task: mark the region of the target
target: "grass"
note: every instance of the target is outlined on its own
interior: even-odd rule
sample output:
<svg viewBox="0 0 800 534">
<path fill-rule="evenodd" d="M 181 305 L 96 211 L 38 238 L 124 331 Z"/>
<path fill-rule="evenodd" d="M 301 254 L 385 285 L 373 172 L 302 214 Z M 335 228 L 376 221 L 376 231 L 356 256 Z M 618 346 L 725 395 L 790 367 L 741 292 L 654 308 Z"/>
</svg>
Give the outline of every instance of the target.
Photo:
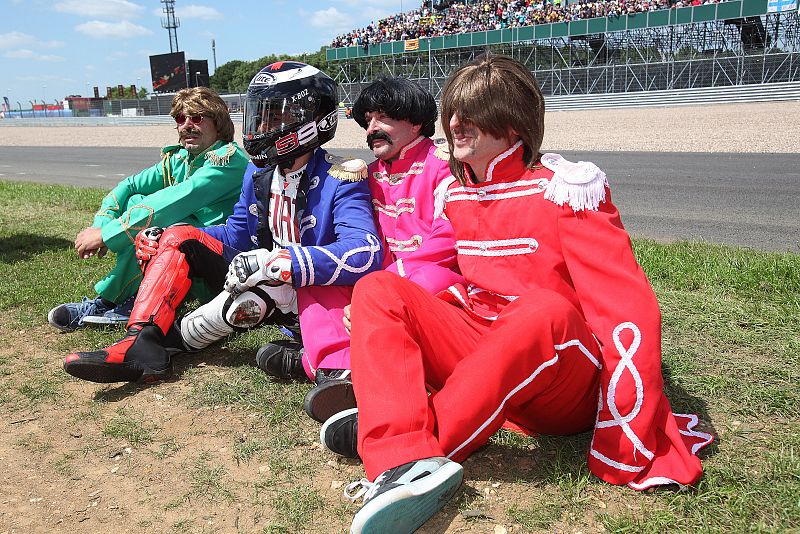
<svg viewBox="0 0 800 534">
<path fill-rule="evenodd" d="M 120 439 L 124 441 L 128 444 L 135 447 L 147 445 L 153 442 L 155 429 L 153 425 L 145 420 L 142 415 L 133 413 L 129 410 L 120 407 L 112 418 L 105 423 L 102 430 L 102 434 L 108 437 Z"/>
<path fill-rule="evenodd" d="M 88 477 L 85 463 L 109 462 L 107 442 L 124 442 L 137 449 L 130 458 L 130 478 L 143 471 L 145 495 L 164 493 L 163 503 L 138 498 L 152 508 L 154 520 L 174 532 L 199 531 L 187 517 L 202 517 L 208 507 L 219 513 L 236 508 L 236 523 L 229 531 L 296 532 L 318 524 L 330 531 L 344 531 L 356 507 L 341 502 L 339 491 L 323 491 L 333 478 L 347 482 L 361 474 L 359 465 L 342 463 L 316 448 L 318 427 L 307 420 L 300 407 L 307 385 L 271 381 L 251 364 L 256 347 L 276 334 L 270 328 L 235 336 L 221 345 L 175 363 L 179 380 L 150 387 L 130 385 L 92 388 L 67 379 L 52 354 L 103 345 L 119 337 L 122 329 L 86 330 L 64 336 L 47 334 L 43 319 L 54 304 L 92 294 L 92 284 L 111 267 L 111 258 L 79 261 L 72 250 L 73 237 L 91 217 L 103 193 L 97 190 L 0 182 L 0 337 L 0 409 L 9 420 L 35 419 L 39 425 L 54 411 L 69 425 L 81 426 L 86 437 L 71 449 L 61 447 L 65 429 L 49 437 L 46 430 L 13 425 L 10 443 L 16 452 L 47 463 L 60 479 Z M 781 532 L 798 528 L 800 518 L 800 257 L 688 242 L 667 244 L 637 239 L 634 249 L 660 300 L 663 323 L 663 367 L 667 393 L 676 411 L 696 412 L 719 440 L 702 453 L 705 473 L 696 488 L 638 493 L 599 482 L 587 471 L 585 455 L 591 435 L 529 438 L 502 431 L 465 463 L 465 488 L 457 497 L 451 516 L 438 514 L 460 528 L 491 531 L 494 524 L 515 525 L 513 531 L 706 532 Z M 44 333 L 49 354 L 28 354 L 20 350 L 20 332 Z M 182 416 L 190 422 L 182 429 L 171 428 L 169 421 Z M 167 487 L 158 486 L 162 471 L 172 473 Z M 431 528 L 445 530 L 446 521 Z"/>
</svg>

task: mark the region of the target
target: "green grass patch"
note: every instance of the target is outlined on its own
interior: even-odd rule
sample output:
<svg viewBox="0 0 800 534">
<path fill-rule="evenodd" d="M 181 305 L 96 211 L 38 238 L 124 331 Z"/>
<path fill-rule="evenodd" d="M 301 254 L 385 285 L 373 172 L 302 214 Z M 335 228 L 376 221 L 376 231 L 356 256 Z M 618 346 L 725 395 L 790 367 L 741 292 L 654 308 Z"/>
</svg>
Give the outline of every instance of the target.
<svg viewBox="0 0 800 534">
<path fill-rule="evenodd" d="M 314 531 L 313 524 L 313 517 L 322 512 L 325 502 L 317 490 L 308 485 L 300 485 L 281 489 L 273 496 L 272 505 L 277 515 L 276 519 L 268 526 L 264 528 L 263 533 L 292 533 L 300 531 Z"/>
<path fill-rule="evenodd" d="M 102 429 L 102 435 L 123 440 L 132 446 L 140 446 L 147 445 L 153 442 L 155 432 L 158 428 L 151 423 L 145 420 L 143 415 L 135 413 L 127 409 L 121 408 L 117 410 L 115 415 L 105 422 Z"/>
<path fill-rule="evenodd" d="M 234 501 L 235 497 L 233 493 L 229 488 L 224 467 L 214 464 L 211 460 L 210 455 L 204 453 L 200 455 L 193 464 L 190 471 L 190 480 L 193 494 L 211 500 L 216 500 L 223 499 L 229 502 Z"/>
</svg>

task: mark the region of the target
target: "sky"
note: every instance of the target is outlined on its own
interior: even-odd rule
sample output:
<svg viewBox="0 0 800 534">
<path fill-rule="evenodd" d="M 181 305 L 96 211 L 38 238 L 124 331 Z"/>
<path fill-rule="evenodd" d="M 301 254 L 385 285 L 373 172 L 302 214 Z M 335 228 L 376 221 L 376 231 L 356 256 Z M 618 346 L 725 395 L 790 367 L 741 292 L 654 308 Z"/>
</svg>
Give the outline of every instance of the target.
<svg viewBox="0 0 800 534">
<path fill-rule="evenodd" d="M 52 102 L 73 94 L 88 95 L 96 85 L 103 96 L 107 86 L 136 84 L 151 89 L 148 56 L 170 52 L 169 33 L 161 25 L 164 4 L 157 0 L 0 0 L 0 97 L 7 96 L 15 109 L 17 100 L 29 109 L 29 100 Z M 314 52 L 329 44 L 335 36 L 366 25 L 387 15 L 418 8 L 421 1 L 381 0 L 229 0 L 213 3 L 206 0 L 175 0 L 175 12 L 180 22 L 177 34 L 179 49 L 185 52 L 187 59 L 208 59 L 209 73 L 213 74 L 212 38 L 216 43 L 216 61 L 218 66 L 235 59 L 254 60 L 270 54 Z"/>
</svg>

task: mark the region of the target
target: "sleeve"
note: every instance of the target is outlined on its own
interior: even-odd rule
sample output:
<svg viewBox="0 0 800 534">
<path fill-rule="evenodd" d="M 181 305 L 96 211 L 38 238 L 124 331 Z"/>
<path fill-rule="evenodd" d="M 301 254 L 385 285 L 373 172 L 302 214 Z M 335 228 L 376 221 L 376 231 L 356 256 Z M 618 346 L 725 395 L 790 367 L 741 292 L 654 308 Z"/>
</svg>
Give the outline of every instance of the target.
<svg viewBox="0 0 800 534">
<path fill-rule="evenodd" d="M 292 257 L 294 284 L 296 288 L 313 285 L 353 285 L 363 276 L 382 267 L 383 248 L 376 229 L 371 207 L 371 198 L 366 180 L 359 181 L 341 181 L 337 186 L 333 202 L 333 217 L 336 240 L 332 244 L 321 246 L 293 246 L 287 247 Z"/>
<path fill-rule="evenodd" d="M 239 164 L 218 166 L 206 161 L 204 165 L 183 181 L 154 191 L 152 179 L 136 192 L 147 195 L 144 199 L 112 221 L 105 224 L 102 229 L 103 240 L 111 250 L 118 251 L 134 241 L 137 233 L 143 229 L 152 226 L 160 226 L 165 227 L 183 220 L 197 211 L 229 193 L 233 185 L 238 183 L 245 169 Z"/>
<path fill-rule="evenodd" d="M 133 194 L 149 194 L 165 187 L 162 161 L 151 167 L 124 179 L 103 198 L 100 208 L 95 214 L 92 226 L 103 228 L 108 223 L 121 217 L 124 213 L 124 207 Z"/>
<path fill-rule="evenodd" d="M 255 167 L 251 163 L 246 170 L 239 199 L 235 205 L 232 214 L 226 219 L 225 223 L 206 227 L 201 230 L 228 246 L 240 251 L 250 251 L 254 246 L 248 224 L 249 208 L 255 201 L 252 196 L 253 186 L 252 177 Z"/>
<path fill-rule="evenodd" d="M 464 283 L 463 277 L 458 272 L 454 230 L 450 222 L 443 214 L 444 198 L 448 187 L 453 180 L 445 164 L 441 178 L 437 179 L 438 185 L 433 193 L 435 209 L 429 235 L 423 236 L 422 245 L 416 250 L 410 253 L 386 266 L 386 270 L 393 272 L 416 283 L 434 295 L 456 283 Z"/>
<path fill-rule="evenodd" d="M 644 477 L 661 480 L 668 479 L 684 484 L 694 483 L 702 473 L 698 459 L 689 452 L 678 429 L 664 392 L 661 365 L 661 318 L 657 299 L 643 271 L 634 257 L 629 236 L 623 227 L 617 210 L 611 202 L 610 193 L 606 187 L 606 199 L 596 210 L 575 211 L 567 205 L 558 208 L 557 222 L 563 255 L 579 301 L 589 327 L 601 345 L 603 365 L 600 380 L 600 405 L 595 432 L 589 452 L 589 466 L 596 475 L 610 483 L 634 485 Z"/>
</svg>

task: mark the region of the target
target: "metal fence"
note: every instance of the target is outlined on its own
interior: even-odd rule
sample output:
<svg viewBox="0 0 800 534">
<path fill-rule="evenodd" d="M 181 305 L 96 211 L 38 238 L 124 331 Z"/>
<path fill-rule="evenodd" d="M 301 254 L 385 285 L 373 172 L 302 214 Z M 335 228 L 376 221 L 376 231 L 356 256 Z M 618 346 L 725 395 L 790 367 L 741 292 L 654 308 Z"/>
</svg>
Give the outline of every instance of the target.
<svg viewBox="0 0 800 534">
<path fill-rule="evenodd" d="M 571 95 L 546 97 L 546 111 L 563 111 L 584 109 L 697 105 L 713 103 L 771 102 L 793 100 L 800 100 L 800 82 L 710 88 L 700 88 L 663 91 L 646 91 L 597 95 Z M 44 124 L 65 126 L 74 125 L 88 126 L 143 125 L 172 124 L 172 118 L 168 115 L 152 115 L 135 117 L 47 117 L 31 117 L 0 120 L 0 126 L 35 126 Z M 230 114 L 234 124 L 240 124 L 243 119 L 241 111 Z M 224 95 L 233 98 L 239 95 Z M 345 114 L 342 108 L 339 115 Z"/>
</svg>

